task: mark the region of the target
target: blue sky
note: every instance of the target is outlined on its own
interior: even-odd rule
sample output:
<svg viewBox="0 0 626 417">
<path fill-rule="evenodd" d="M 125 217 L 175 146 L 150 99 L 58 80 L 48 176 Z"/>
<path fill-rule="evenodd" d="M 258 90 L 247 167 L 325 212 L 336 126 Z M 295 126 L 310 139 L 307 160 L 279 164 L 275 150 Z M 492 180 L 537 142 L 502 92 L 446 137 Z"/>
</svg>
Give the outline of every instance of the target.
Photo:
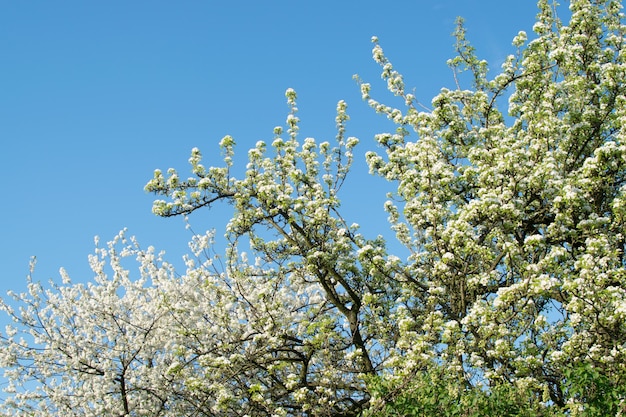
<svg viewBox="0 0 626 417">
<path fill-rule="evenodd" d="M 373 135 L 389 126 L 361 101 L 359 89 L 351 77 L 357 73 L 372 84 L 374 95 L 385 90 L 376 64 L 371 60 L 371 35 L 377 35 L 386 53 L 422 102 L 428 103 L 442 86 L 453 87 L 453 77 L 444 62 L 453 55 L 451 34 L 456 16 L 464 16 L 469 37 L 479 53 L 494 69 L 513 48 L 509 41 L 522 28 L 530 33 L 537 9 L 534 1 L 466 0 L 328 1 L 76 1 L 0 1 L 0 176 L 3 180 L 0 210 L 0 296 L 10 289 L 24 290 L 30 256 L 37 255 L 36 280 L 58 279 L 58 268 L 64 266 L 75 282 L 91 279 L 86 256 L 93 251 L 95 234 L 107 242 L 124 226 L 145 246 L 152 245 L 167 252 L 169 261 L 179 263 L 189 237 L 181 218 L 161 219 L 150 214 L 153 197 L 142 190 L 155 168 L 177 167 L 185 175 L 191 147 L 201 148 L 207 166 L 221 163 L 217 143 L 227 133 L 235 138 L 240 157 L 259 140 L 271 141 L 273 126 L 282 125 L 288 112 L 283 91 L 292 86 L 298 93 L 302 136 L 331 141 L 335 137 L 334 118 L 337 100 L 347 100 L 351 116 L 347 133 L 360 139 L 354 176 L 348 181 L 345 205 L 348 222 L 359 222 L 370 236 L 388 229 L 382 207 L 385 183 L 368 175 L 361 154 L 374 147 Z M 196 232 L 215 227 L 221 234 L 228 215 L 228 207 L 195 215 L 191 222 Z"/>
</svg>

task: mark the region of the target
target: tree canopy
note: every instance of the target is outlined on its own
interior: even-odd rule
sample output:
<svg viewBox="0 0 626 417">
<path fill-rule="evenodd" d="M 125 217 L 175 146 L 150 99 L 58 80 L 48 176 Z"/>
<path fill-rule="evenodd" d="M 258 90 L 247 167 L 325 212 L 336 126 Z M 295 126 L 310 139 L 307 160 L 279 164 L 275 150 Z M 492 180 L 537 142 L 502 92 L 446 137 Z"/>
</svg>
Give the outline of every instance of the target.
<svg viewBox="0 0 626 417">
<path fill-rule="evenodd" d="M 289 109 L 285 127 L 274 128 L 274 138 L 250 148 L 243 176 L 234 175 L 235 140 L 228 136 L 221 140 L 222 164 L 206 168 L 199 149 L 191 150 L 191 176 L 157 170 L 145 189 L 158 195 L 152 211 L 162 217 L 181 216 L 219 204 L 231 204 L 234 212 L 227 226 L 228 245 L 222 257 L 216 257 L 212 231 L 193 236 L 184 272 L 178 272 L 151 248 L 143 249 L 123 232 L 89 258 L 97 279 L 87 284 L 73 284 L 68 277 L 48 288 L 30 280 L 28 291 L 1 305 L 15 322 L 0 338 L 0 361 L 10 382 L 3 408 L 12 415 L 208 416 L 505 415 L 615 415 L 626 412 L 626 84 L 625 24 L 620 0 L 571 0 L 569 22 L 560 21 L 555 4 L 541 0 L 532 38 L 522 31 L 512 41 L 514 51 L 497 72 L 476 56 L 460 19 L 456 31 L 456 56 L 449 61 L 458 88 L 444 89 L 427 105 L 418 102 L 373 36 L 373 59 L 380 65 L 388 90 L 405 104 L 397 109 L 372 96 L 370 84 L 357 77 L 364 101 L 395 124 L 395 130 L 374 135 L 376 146 L 365 155 L 371 173 L 387 180 L 391 189 L 384 207 L 395 242 L 388 242 L 381 236 L 364 236 L 342 211 L 340 196 L 360 141 L 347 135 L 347 104 L 337 103 L 337 139 L 332 143 L 300 138 L 295 90 L 285 92 Z M 133 279 L 127 258 L 137 259 L 139 276 Z"/>
</svg>

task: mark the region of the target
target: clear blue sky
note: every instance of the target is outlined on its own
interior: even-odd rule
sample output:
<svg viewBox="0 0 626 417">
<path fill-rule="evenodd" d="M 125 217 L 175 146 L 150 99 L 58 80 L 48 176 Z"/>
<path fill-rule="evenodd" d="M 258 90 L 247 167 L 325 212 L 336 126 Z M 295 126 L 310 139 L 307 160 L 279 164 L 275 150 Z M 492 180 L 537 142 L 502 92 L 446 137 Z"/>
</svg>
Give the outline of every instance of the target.
<svg viewBox="0 0 626 417">
<path fill-rule="evenodd" d="M 453 87 L 451 74 L 444 62 L 453 55 L 451 34 L 456 16 L 464 16 L 469 36 L 480 55 L 496 68 L 512 49 L 509 42 L 520 29 L 530 32 L 537 9 L 533 0 L 504 1 L 500 0 L 294 1 L 18 1 L 0 0 L 0 177 L 3 181 L 0 208 L 0 295 L 9 289 L 24 290 L 30 256 L 38 256 L 36 280 L 58 279 L 58 268 L 64 266 L 76 282 L 91 279 L 86 256 L 93 251 L 93 236 L 107 242 L 124 226 L 144 245 L 166 250 L 170 261 L 178 264 L 189 236 L 181 219 L 160 219 L 151 214 L 152 198 L 142 190 L 155 168 L 177 167 L 186 175 L 188 152 L 197 145 L 204 153 L 206 165 L 220 164 L 217 143 L 226 133 L 235 137 L 241 157 L 259 140 L 272 140 L 272 127 L 283 124 L 287 111 L 283 92 L 290 86 L 298 92 L 302 137 L 333 140 L 336 101 L 345 99 L 349 106 L 348 135 L 360 137 L 359 155 L 374 146 L 373 135 L 388 126 L 363 103 L 352 75 L 356 73 L 373 85 L 374 93 L 385 90 L 377 66 L 371 59 L 371 35 L 378 35 L 384 49 L 422 102 L 428 103 L 442 86 Z M 347 220 L 359 222 L 368 234 L 388 229 L 381 204 L 385 195 L 374 197 L 371 190 L 382 189 L 382 182 L 368 175 L 360 158 L 346 200 Z M 225 211 L 204 212 L 192 219 L 195 231 L 216 227 L 223 232 Z"/>
</svg>

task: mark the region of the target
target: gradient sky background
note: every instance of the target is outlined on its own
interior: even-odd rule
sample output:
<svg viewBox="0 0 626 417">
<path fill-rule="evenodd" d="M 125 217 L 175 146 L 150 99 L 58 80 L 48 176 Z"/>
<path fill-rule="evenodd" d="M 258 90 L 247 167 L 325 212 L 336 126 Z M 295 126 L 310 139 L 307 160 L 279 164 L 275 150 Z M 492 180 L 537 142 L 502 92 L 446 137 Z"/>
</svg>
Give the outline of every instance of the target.
<svg viewBox="0 0 626 417">
<path fill-rule="evenodd" d="M 347 221 L 361 223 L 364 234 L 373 235 L 388 230 L 383 207 L 385 182 L 368 175 L 362 155 L 374 147 L 373 135 L 390 126 L 362 101 L 353 73 L 372 83 L 374 96 L 385 98 L 379 67 L 371 60 L 371 35 L 377 35 L 386 53 L 422 102 L 428 103 L 441 87 L 454 87 L 452 75 L 444 62 L 453 56 L 453 24 L 458 15 L 465 17 L 468 36 L 481 56 L 497 69 L 506 55 L 515 51 L 510 42 L 520 29 L 530 32 L 537 12 L 535 1 L 470 0 L 314 1 L 7 1 L 0 1 L 0 172 L 3 184 L 0 205 L 0 296 L 10 289 L 24 291 L 30 256 L 37 255 L 36 281 L 59 280 L 58 267 L 65 267 L 74 281 L 85 281 L 92 278 L 86 256 L 93 251 L 95 234 L 105 243 L 124 227 L 144 245 L 166 250 L 169 261 L 179 265 L 190 235 L 180 218 L 160 219 L 151 214 L 152 196 L 142 190 L 155 168 L 175 167 L 186 177 L 190 149 L 197 146 L 203 151 L 206 166 L 220 164 L 218 142 L 226 133 L 235 137 L 241 165 L 245 164 L 245 153 L 259 140 L 272 141 L 272 127 L 283 124 L 288 111 L 283 91 L 292 86 L 298 93 L 302 136 L 333 141 L 336 102 L 345 98 L 349 107 L 348 135 L 360 137 L 355 170 L 346 186 L 345 203 Z M 198 232 L 215 227 L 222 235 L 229 207 L 192 216 L 192 227 Z"/>
</svg>

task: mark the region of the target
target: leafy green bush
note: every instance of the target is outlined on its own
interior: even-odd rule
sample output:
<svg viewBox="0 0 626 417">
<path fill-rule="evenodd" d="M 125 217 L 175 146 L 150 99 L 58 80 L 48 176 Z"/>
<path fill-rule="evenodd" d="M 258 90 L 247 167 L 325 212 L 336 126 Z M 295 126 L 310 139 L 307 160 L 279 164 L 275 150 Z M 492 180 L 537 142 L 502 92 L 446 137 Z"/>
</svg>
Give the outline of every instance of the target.
<svg viewBox="0 0 626 417">
<path fill-rule="evenodd" d="M 626 386 L 623 378 L 612 378 L 603 373 L 600 369 L 589 364 L 585 364 L 565 370 L 565 375 L 568 381 L 569 395 L 571 401 L 568 406 L 572 416 L 598 417 L 626 415 Z"/>
<path fill-rule="evenodd" d="M 452 380 L 444 368 L 419 372 L 410 379 L 401 383 L 396 383 L 377 378 L 371 381 L 370 387 L 376 399 L 366 415 L 373 417 L 430 416 L 461 417 L 495 416 L 554 417 L 563 415 L 557 407 L 544 403 L 538 394 L 529 389 L 524 389 L 509 383 L 500 383 L 489 388 L 473 386 L 462 380 Z"/>
</svg>

